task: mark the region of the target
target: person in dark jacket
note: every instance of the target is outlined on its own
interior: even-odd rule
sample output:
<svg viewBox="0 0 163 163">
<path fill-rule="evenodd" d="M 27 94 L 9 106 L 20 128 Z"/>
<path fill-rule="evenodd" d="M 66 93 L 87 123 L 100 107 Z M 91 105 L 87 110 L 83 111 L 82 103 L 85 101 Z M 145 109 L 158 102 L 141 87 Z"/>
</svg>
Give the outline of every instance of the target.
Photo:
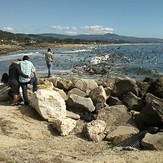
<svg viewBox="0 0 163 163">
<path fill-rule="evenodd" d="M 24 78 L 29 78 L 29 76 L 24 74 L 21 70 L 19 63 L 20 59 L 16 59 L 18 60 L 13 61 L 9 67 L 9 73 L 8 84 L 11 88 L 11 90 L 13 97 L 13 103 L 10 105 L 16 105 L 18 104 L 19 96 L 20 96 L 19 93 L 20 95 L 19 91 L 20 85 L 19 80 L 19 76 L 26 77 Z"/>
</svg>

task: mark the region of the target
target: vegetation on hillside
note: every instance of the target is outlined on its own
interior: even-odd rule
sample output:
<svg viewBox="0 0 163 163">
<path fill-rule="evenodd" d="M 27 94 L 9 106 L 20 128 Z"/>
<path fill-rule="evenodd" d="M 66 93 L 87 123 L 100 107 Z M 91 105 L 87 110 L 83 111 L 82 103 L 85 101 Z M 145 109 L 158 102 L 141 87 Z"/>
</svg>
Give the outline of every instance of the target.
<svg viewBox="0 0 163 163">
<path fill-rule="evenodd" d="M 75 44 L 79 45 L 96 44 L 114 44 L 133 43 L 163 43 L 163 39 L 151 38 L 140 38 L 123 36 L 107 33 L 109 34 L 99 35 L 74 35 L 76 36 L 68 35 L 64 35 L 51 33 L 39 34 L 15 34 L 13 33 L 0 30 L 0 54 L 5 54 L 16 51 L 20 50 L 29 49 L 38 49 L 50 47 L 55 47 L 70 44 L 76 45 Z"/>
<path fill-rule="evenodd" d="M 64 35 L 51 33 L 39 34 L 15 34 L 13 33 L 0 30 L 0 45 L 5 45 L 3 44 L 26 46 L 36 45 L 42 43 L 48 43 L 71 44 L 83 44 L 98 43 L 103 44 L 110 43 L 114 44 L 131 43 L 163 43 L 163 39 L 151 38 L 142 38 L 132 37 L 122 36 L 114 34 L 110 34 L 110 33 L 102 35 L 73 35 L 75 36 L 69 35 Z"/>
</svg>

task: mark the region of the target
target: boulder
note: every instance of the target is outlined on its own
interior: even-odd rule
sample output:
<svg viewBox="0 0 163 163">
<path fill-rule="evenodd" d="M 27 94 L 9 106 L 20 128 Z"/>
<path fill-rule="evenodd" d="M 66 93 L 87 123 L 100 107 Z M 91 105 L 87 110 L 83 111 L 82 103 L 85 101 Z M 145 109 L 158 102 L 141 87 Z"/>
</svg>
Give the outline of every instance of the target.
<svg viewBox="0 0 163 163">
<path fill-rule="evenodd" d="M 108 97 L 110 97 L 112 92 L 112 88 L 108 87 L 103 88 L 105 89 L 106 95 Z"/>
<path fill-rule="evenodd" d="M 147 133 L 143 139 L 141 143 L 142 146 L 147 149 L 152 150 L 163 150 L 163 132 L 158 132 L 160 133 L 154 134 Z"/>
<path fill-rule="evenodd" d="M 91 90 L 89 96 L 92 100 L 95 106 L 97 112 L 105 106 L 107 97 L 106 95 L 105 88 L 104 90 L 103 86 L 99 86 L 95 88 L 96 89 Z"/>
<path fill-rule="evenodd" d="M 79 120 L 80 119 L 80 115 L 67 110 L 66 111 L 66 117 L 69 118 L 76 120 Z"/>
<path fill-rule="evenodd" d="M 114 87 L 113 88 L 112 95 L 116 97 L 121 97 L 128 92 L 131 92 L 137 96 L 139 95 L 139 87 L 137 85 L 135 80 L 128 78 L 122 78 L 124 79 L 117 78 L 115 81 Z"/>
<path fill-rule="evenodd" d="M 57 118 L 55 119 L 65 118 L 66 116 L 66 107 L 65 102 L 59 93 L 53 90 L 49 90 L 41 89 L 37 91 L 32 95 L 30 103 L 33 108 L 40 114 L 40 116 L 46 120 L 50 119 L 51 118 Z"/>
<path fill-rule="evenodd" d="M 54 87 L 53 90 L 57 91 L 61 96 L 64 100 L 65 102 L 68 98 L 67 94 L 63 91 L 63 90 L 56 87 Z"/>
<path fill-rule="evenodd" d="M 51 89 L 52 90 L 54 86 L 53 87 L 53 83 L 45 79 L 39 78 L 38 79 L 38 89 Z M 29 86 L 33 87 L 30 85 L 29 85 Z M 31 88 L 31 90 L 32 90 L 32 89 Z"/>
<path fill-rule="evenodd" d="M 136 127 L 128 126 L 118 126 L 116 129 L 111 132 L 107 134 L 106 139 L 106 140 L 111 141 L 114 143 L 112 144 L 117 144 L 131 137 L 139 132 L 139 131 Z"/>
<path fill-rule="evenodd" d="M 127 108 L 125 105 L 117 105 L 113 106 L 107 106 L 100 110 L 97 116 L 98 121 L 99 120 L 102 120 L 106 122 L 107 126 L 111 126 L 126 125 L 126 124 L 135 125 L 135 123 L 133 119 L 132 120 L 132 115 L 128 113 Z"/>
<path fill-rule="evenodd" d="M 140 97 L 142 97 L 143 98 L 146 93 L 147 93 L 150 86 L 150 83 L 146 82 L 137 82 L 138 88 L 139 86 Z"/>
<path fill-rule="evenodd" d="M 57 82 L 62 79 L 59 77 L 51 77 L 47 79 L 48 81 L 52 82 L 54 87 L 57 87 Z"/>
<path fill-rule="evenodd" d="M 163 124 L 163 103 L 158 100 L 155 99 L 148 103 L 147 104 L 141 111 L 140 114 L 139 114 L 135 116 L 135 120 L 137 125 L 140 130 L 144 130 L 148 127 L 161 127 Z"/>
<path fill-rule="evenodd" d="M 107 96 L 106 95 L 105 88 L 104 90 L 103 86 L 99 86 L 95 88 L 96 89 L 91 90 L 91 93 L 90 91 L 89 96 L 95 104 L 101 102 L 102 103 L 106 103 Z"/>
<path fill-rule="evenodd" d="M 151 93 L 160 98 L 163 98 L 163 77 L 160 77 L 160 78 L 151 83 L 149 88 L 148 91 L 150 93 Z"/>
<path fill-rule="evenodd" d="M 145 102 L 148 103 L 152 102 L 154 100 L 161 101 L 159 102 L 163 103 L 163 99 L 156 96 L 150 93 L 147 93 L 145 96 Z"/>
<path fill-rule="evenodd" d="M 73 87 L 76 88 L 77 88 L 85 92 L 89 91 L 87 90 L 92 90 L 97 87 L 98 87 L 98 86 L 95 80 L 91 79 L 76 79 L 78 78 L 75 79 L 71 82 L 73 82 Z"/>
<path fill-rule="evenodd" d="M 67 96 L 70 96 L 72 94 L 79 95 L 77 96 L 85 97 L 87 95 L 86 92 L 83 91 L 77 88 L 74 88 L 70 90 L 67 94 Z"/>
<path fill-rule="evenodd" d="M 71 80 L 69 79 L 62 79 L 57 81 L 57 87 L 60 89 L 64 89 L 62 90 L 67 91 L 71 89 L 73 84 Z"/>
<path fill-rule="evenodd" d="M 91 99 L 91 98 L 82 97 L 74 94 L 71 94 L 69 97 L 68 101 L 67 99 L 67 104 L 69 107 L 81 109 L 81 111 L 86 111 L 93 112 L 95 109 L 95 107 Z"/>
<path fill-rule="evenodd" d="M 70 132 L 74 129 L 76 125 L 76 121 L 70 118 L 61 118 L 59 119 L 54 119 L 53 122 L 53 127 L 57 129 L 61 136 L 65 136 L 69 135 Z"/>
<path fill-rule="evenodd" d="M 128 92 L 122 96 L 121 99 L 122 103 L 127 107 L 129 111 L 131 110 L 140 111 L 144 106 L 143 100 L 142 99 L 138 97 L 134 94 L 132 92 Z"/>
<path fill-rule="evenodd" d="M 110 106 L 118 105 L 122 105 L 122 101 L 120 101 L 118 97 L 115 97 L 111 96 L 106 100 L 106 104 L 108 104 Z"/>
<path fill-rule="evenodd" d="M 97 142 L 102 141 L 105 137 L 106 136 L 104 132 L 106 127 L 106 123 L 104 121 L 100 120 L 94 120 L 90 122 L 85 125 L 83 129 L 84 134 L 89 138 L 87 139 Z"/>
</svg>

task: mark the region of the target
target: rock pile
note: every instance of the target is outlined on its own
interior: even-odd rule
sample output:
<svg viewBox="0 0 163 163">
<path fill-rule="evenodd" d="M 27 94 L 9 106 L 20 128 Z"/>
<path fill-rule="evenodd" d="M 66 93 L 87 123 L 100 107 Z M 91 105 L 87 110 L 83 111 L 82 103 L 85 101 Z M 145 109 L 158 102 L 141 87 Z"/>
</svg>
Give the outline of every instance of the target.
<svg viewBox="0 0 163 163">
<path fill-rule="evenodd" d="M 163 141 L 162 127 L 163 129 L 163 77 L 156 80 L 155 81 L 147 79 L 141 82 L 136 81 L 128 77 L 124 78 L 111 79 L 104 82 L 88 79 L 81 79 L 77 78 L 65 79 L 58 77 L 52 77 L 47 79 L 43 78 L 39 78 L 39 90 L 33 94 L 31 92 L 30 102 L 31 106 L 35 109 L 42 118 L 50 123 L 52 123 L 54 128 L 57 129 L 61 136 L 65 136 L 69 134 L 74 130 L 75 131 L 79 120 L 83 120 L 83 124 L 81 127 L 81 134 L 89 140 L 97 142 L 99 141 L 106 140 L 110 142 L 114 145 L 116 145 L 129 138 L 143 131 L 146 131 L 145 137 L 141 141 L 141 146 L 146 149 L 150 149 L 163 150 L 163 144 L 159 143 Z M 9 100 L 7 94 L 8 89 L 4 89 L 1 85 L 0 92 L 1 101 Z M 30 86 L 29 91 L 30 93 Z"/>
</svg>

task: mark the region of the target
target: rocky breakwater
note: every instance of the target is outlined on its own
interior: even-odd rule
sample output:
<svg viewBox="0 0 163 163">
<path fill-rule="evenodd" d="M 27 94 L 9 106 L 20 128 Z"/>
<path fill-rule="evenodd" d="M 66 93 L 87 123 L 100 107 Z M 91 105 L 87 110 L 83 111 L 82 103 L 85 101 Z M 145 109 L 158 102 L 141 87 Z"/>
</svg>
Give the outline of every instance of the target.
<svg viewBox="0 0 163 163">
<path fill-rule="evenodd" d="M 73 132 L 90 141 L 98 142 L 103 140 L 108 141 L 111 145 L 124 147 L 129 146 L 139 148 L 148 149 L 163 150 L 163 101 L 163 77 L 156 80 L 148 79 L 147 78 L 142 82 L 129 78 L 118 78 L 114 80 L 108 80 L 104 82 L 98 81 L 91 79 L 69 78 L 52 77 L 50 78 L 39 78 L 38 91 L 33 94 L 30 86 L 28 91 L 30 98 L 30 107 L 36 111 L 41 116 L 44 121 L 46 121 L 52 125 L 54 130 L 56 130 L 61 136 L 65 136 L 69 135 Z M 0 91 L 0 101 L 8 101 L 8 97 L 7 92 L 10 90 L 1 84 Z M 128 139 L 130 143 L 125 143 Z"/>
</svg>

